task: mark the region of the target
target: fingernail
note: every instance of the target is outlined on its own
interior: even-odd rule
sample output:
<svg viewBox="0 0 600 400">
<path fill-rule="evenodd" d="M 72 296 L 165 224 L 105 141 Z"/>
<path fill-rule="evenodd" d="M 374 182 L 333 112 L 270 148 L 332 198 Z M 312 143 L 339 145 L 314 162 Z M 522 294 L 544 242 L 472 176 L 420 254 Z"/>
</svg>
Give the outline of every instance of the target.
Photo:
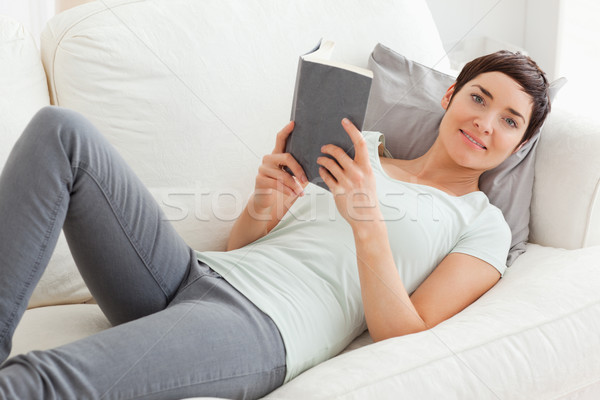
<svg viewBox="0 0 600 400">
<path fill-rule="evenodd" d="M 350 123 L 349 122 L 348 118 L 343 118 L 342 123 L 346 124 Z"/>
</svg>

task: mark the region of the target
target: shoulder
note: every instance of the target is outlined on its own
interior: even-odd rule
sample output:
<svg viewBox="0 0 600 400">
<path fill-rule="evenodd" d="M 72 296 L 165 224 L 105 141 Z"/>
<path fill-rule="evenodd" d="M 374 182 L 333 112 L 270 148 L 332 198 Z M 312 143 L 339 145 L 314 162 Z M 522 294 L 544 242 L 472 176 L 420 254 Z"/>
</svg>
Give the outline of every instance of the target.
<svg viewBox="0 0 600 400">
<path fill-rule="evenodd" d="M 489 203 L 487 197 L 480 201 L 479 208 L 469 223 L 465 225 L 460 235 L 452 252 L 456 252 L 468 254 L 474 256 L 483 260 L 494 266 L 502 275 L 506 268 L 506 260 L 512 239 L 511 231 L 500 209 Z"/>
<path fill-rule="evenodd" d="M 505 236 L 511 234 L 510 229 L 501 210 L 490 202 L 486 194 L 482 192 L 475 192 L 469 200 L 473 210 L 472 217 L 470 223 L 465 226 L 465 230 L 469 231 L 488 230 L 497 232 Z"/>
<path fill-rule="evenodd" d="M 385 144 L 385 137 L 383 133 L 376 131 L 362 131 L 363 138 L 366 140 L 370 147 L 377 149 L 377 154 L 381 157 L 393 158 L 392 154 L 390 153 Z"/>
<path fill-rule="evenodd" d="M 494 205 L 489 202 L 489 198 L 482 192 L 485 197 L 485 201 L 482 201 L 482 206 L 479 218 L 486 222 L 492 223 L 500 228 L 505 228 L 506 231 L 510 232 L 508 225 L 502 212 L 498 207 Z"/>
</svg>

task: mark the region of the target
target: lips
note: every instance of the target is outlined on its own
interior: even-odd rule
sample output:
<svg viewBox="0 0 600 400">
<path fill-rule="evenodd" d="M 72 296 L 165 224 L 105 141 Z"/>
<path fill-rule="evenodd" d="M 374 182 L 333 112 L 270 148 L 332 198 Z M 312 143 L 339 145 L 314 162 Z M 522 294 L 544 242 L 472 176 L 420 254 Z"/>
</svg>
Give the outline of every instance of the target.
<svg viewBox="0 0 600 400">
<path fill-rule="evenodd" d="M 487 149 L 487 147 L 483 144 L 478 141 L 473 137 L 466 133 L 465 131 L 461 130 L 459 131 L 471 142 L 483 149 Z"/>
</svg>

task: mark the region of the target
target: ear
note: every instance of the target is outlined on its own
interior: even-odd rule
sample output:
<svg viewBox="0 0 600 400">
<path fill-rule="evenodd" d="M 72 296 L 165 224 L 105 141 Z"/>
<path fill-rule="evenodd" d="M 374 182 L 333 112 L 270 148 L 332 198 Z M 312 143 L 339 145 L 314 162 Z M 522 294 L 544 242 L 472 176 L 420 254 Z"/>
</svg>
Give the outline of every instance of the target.
<svg viewBox="0 0 600 400">
<path fill-rule="evenodd" d="M 444 110 L 448 110 L 447 109 L 450 103 L 450 101 L 454 92 L 456 83 L 453 83 L 447 90 L 441 101 L 441 105 Z"/>
<path fill-rule="evenodd" d="M 522 143 L 516 147 L 514 151 L 511 153 L 513 154 L 519 151 L 529 140 L 528 138 L 527 140 Z"/>
</svg>

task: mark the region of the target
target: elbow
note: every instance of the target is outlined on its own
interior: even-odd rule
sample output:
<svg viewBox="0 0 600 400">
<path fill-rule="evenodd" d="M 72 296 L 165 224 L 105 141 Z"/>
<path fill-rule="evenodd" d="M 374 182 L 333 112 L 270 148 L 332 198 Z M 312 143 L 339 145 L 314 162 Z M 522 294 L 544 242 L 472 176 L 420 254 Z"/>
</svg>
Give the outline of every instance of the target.
<svg viewBox="0 0 600 400">
<path fill-rule="evenodd" d="M 238 249 L 244 246 L 243 242 L 238 239 L 240 238 L 234 237 L 231 235 L 228 240 L 226 247 L 226 251 L 230 251 Z"/>
<path fill-rule="evenodd" d="M 389 339 L 403 336 L 416 333 L 422 332 L 429 329 L 433 327 L 429 325 L 424 321 L 421 320 L 420 323 L 418 322 L 413 325 L 409 326 L 404 325 L 395 327 L 390 326 L 382 328 L 376 329 L 368 329 L 373 342 L 378 342 Z"/>
<path fill-rule="evenodd" d="M 244 244 L 230 239 L 227 244 L 225 252 L 226 251 L 230 251 L 238 249 L 244 246 Z"/>
<path fill-rule="evenodd" d="M 373 341 L 375 343 L 394 338 L 401 337 L 407 335 L 421 332 L 425 330 L 425 329 L 420 330 L 406 331 L 388 334 L 380 334 L 382 333 L 375 334 L 370 331 L 370 334 Z"/>
</svg>

